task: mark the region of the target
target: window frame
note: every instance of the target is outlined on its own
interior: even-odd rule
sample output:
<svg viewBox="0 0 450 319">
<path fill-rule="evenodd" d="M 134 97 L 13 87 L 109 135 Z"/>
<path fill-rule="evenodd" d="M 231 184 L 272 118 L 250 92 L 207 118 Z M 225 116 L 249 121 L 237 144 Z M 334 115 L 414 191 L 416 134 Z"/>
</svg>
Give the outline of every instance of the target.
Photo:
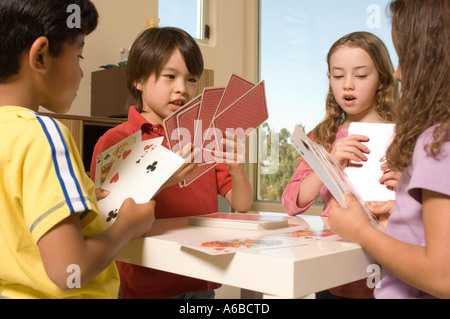
<svg viewBox="0 0 450 319">
<path fill-rule="evenodd" d="M 259 156 L 257 158 L 256 164 L 252 164 L 251 161 L 247 160 L 246 169 L 253 191 L 253 197 L 254 203 L 251 210 L 258 211 L 277 212 L 286 213 L 282 205 L 281 201 L 270 201 L 257 199 L 260 185 L 260 181 Z M 251 60 L 251 59 L 248 55 L 246 60 L 257 64 L 255 75 L 258 82 L 262 80 L 262 32 L 262 0 L 254 0 L 257 4 L 257 23 L 256 32 L 249 33 L 248 36 L 255 38 L 257 42 L 257 51 L 253 53 L 257 56 L 256 61 Z M 252 155 L 248 158 L 254 159 L 255 154 L 259 154 L 260 148 L 259 138 L 255 135 L 249 141 L 247 144 L 247 153 Z M 321 215 L 323 208 L 323 204 L 316 203 L 304 214 Z M 367 12 L 370 16 L 374 9 L 372 4 L 367 7 Z M 395 69 L 396 65 L 395 56 L 391 56 L 391 58 Z M 385 44 L 390 48 L 386 41 Z M 251 54 L 249 51 L 247 54 Z"/>
<path fill-rule="evenodd" d="M 210 0 L 196 0 L 197 4 L 196 13 L 197 11 L 196 31 L 197 35 L 191 35 L 198 43 L 208 45 L 210 41 L 210 31 L 206 31 L 210 29 L 209 21 L 210 23 L 210 10 L 209 12 L 210 4 Z M 159 11 L 161 7 L 158 7 L 158 16 L 160 17 L 161 15 Z M 178 25 L 170 25 L 176 27 L 181 27 Z"/>
<path fill-rule="evenodd" d="M 198 43 L 205 44 L 209 44 L 210 37 L 210 31 L 205 31 L 210 28 L 209 22 L 210 20 L 209 5 L 209 1 L 211 0 L 198 0 L 198 2 L 197 13 L 200 20 L 198 23 L 198 28 L 197 32 L 199 33 L 199 38 L 195 38 Z"/>
</svg>

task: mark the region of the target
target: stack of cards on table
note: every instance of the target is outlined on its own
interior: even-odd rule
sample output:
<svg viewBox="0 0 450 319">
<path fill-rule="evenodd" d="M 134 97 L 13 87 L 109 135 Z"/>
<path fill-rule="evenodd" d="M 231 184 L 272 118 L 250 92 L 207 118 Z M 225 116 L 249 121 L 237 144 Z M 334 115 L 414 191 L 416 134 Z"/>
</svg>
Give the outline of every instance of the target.
<svg viewBox="0 0 450 319">
<path fill-rule="evenodd" d="M 198 178 L 216 165 L 211 153 L 215 150 L 222 150 L 221 139 L 226 137 L 226 130 L 231 131 L 242 140 L 268 119 L 268 114 L 265 91 L 264 80 L 258 84 L 250 82 L 233 73 L 226 87 L 205 88 L 203 93 L 192 100 L 163 121 L 163 125 L 168 139 L 168 144 L 172 151 L 177 152 L 185 146 L 190 143 L 201 150 L 201 158 L 196 160 L 200 164 L 194 173 L 187 179 L 180 183 L 180 187 L 187 187 Z"/>
<path fill-rule="evenodd" d="M 144 203 L 150 200 L 160 188 L 184 162 L 184 159 L 161 145 L 163 141 L 163 137 L 142 141 L 141 131 L 139 131 L 105 151 L 98 156 L 96 160 L 96 164 L 95 187 L 109 190 L 110 194 L 105 198 L 98 201 L 98 206 L 106 227 L 113 223 L 124 200 L 128 198 L 133 198 L 136 203 Z"/>
</svg>

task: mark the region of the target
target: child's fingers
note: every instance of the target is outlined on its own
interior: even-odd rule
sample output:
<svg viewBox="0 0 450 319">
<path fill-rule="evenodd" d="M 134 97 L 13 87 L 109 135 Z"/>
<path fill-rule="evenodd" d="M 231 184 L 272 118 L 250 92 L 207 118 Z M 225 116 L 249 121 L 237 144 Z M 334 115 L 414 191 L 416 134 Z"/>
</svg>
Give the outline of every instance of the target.
<svg viewBox="0 0 450 319">
<path fill-rule="evenodd" d="M 361 135 L 352 135 L 342 140 L 340 140 L 347 144 L 351 146 L 355 147 L 359 149 L 363 152 L 366 153 L 370 153 L 370 149 L 364 144 L 362 144 L 370 141 L 369 137 Z"/>
<path fill-rule="evenodd" d="M 245 154 L 240 153 L 236 153 L 232 151 L 230 152 L 224 152 L 219 150 L 215 150 L 214 153 L 215 161 L 219 163 L 244 163 L 245 161 Z"/>
<path fill-rule="evenodd" d="M 110 191 L 99 188 L 95 189 L 95 190 L 97 201 L 98 201 L 107 197 L 110 193 Z"/>
<path fill-rule="evenodd" d="M 367 161 L 368 159 L 365 154 L 370 154 L 370 149 L 361 142 L 368 142 L 369 138 L 361 135 L 352 135 L 348 137 L 340 140 L 339 140 L 334 147 L 331 153 L 342 165 L 344 160 L 350 160 L 354 162 L 358 163 L 362 161 Z"/>
<path fill-rule="evenodd" d="M 390 214 L 393 210 L 395 205 L 395 201 L 391 200 L 387 201 L 379 201 L 367 202 L 366 205 L 370 212 L 374 215 L 381 215 Z"/>
<path fill-rule="evenodd" d="M 401 176 L 401 173 L 394 171 L 392 171 L 388 170 L 390 171 L 385 171 L 379 180 L 379 183 L 383 185 L 384 185 L 390 189 L 395 188 L 397 187 L 399 180 Z"/>
<path fill-rule="evenodd" d="M 347 191 L 344 195 L 344 200 L 348 208 L 349 206 L 349 208 L 354 205 L 355 205 L 355 201 L 359 206 L 359 202 L 355 199 L 354 195 L 348 192 Z M 330 208 L 335 211 L 340 209 L 342 208 L 338 202 L 337 203 L 336 199 L 332 198 L 330 204 Z"/>
<path fill-rule="evenodd" d="M 177 155 L 184 158 L 185 160 L 190 158 L 191 157 L 194 150 L 193 145 L 192 143 L 188 143 L 177 152 Z"/>
<path fill-rule="evenodd" d="M 223 146 L 223 150 L 215 150 L 214 154 L 216 162 L 231 163 L 245 163 L 245 144 L 238 136 L 231 132 L 227 131 L 226 134 L 226 138 L 221 140 Z"/>
<path fill-rule="evenodd" d="M 338 202 L 337 202 L 333 197 L 330 202 L 330 209 L 334 211 L 335 210 L 341 208 Z"/>
<path fill-rule="evenodd" d="M 185 163 L 195 163 L 199 162 L 199 158 L 201 154 L 201 150 L 197 148 L 194 149 L 193 145 L 194 144 L 190 143 L 186 145 L 177 153 L 177 154 L 185 159 Z"/>
<path fill-rule="evenodd" d="M 344 198 L 346 203 L 348 207 L 349 208 L 353 208 L 361 205 L 352 193 L 348 192 L 347 191 L 344 195 Z"/>
</svg>

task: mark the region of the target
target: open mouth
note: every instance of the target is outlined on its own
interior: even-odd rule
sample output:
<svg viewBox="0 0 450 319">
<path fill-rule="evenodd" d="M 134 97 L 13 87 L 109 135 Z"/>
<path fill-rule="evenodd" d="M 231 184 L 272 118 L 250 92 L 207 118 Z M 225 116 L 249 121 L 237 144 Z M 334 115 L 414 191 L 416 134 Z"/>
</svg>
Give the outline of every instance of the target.
<svg viewBox="0 0 450 319">
<path fill-rule="evenodd" d="M 184 102 L 180 101 L 172 101 L 171 104 L 175 105 L 180 107 L 184 105 Z"/>
<path fill-rule="evenodd" d="M 347 96 L 343 98 L 347 101 L 353 101 L 357 98 L 351 96 Z"/>
<path fill-rule="evenodd" d="M 185 105 L 185 101 L 180 99 L 181 100 L 175 100 L 170 102 L 171 106 L 176 109 L 180 108 Z"/>
</svg>

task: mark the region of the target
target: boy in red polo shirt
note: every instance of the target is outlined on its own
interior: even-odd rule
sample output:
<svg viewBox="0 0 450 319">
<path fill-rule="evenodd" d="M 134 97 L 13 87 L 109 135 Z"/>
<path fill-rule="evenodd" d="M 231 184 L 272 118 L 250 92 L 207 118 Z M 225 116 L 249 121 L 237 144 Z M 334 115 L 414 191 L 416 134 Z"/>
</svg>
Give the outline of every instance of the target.
<svg viewBox="0 0 450 319">
<path fill-rule="evenodd" d="M 140 35 L 132 46 L 127 65 L 127 77 L 128 87 L 137 105 L 129 109 L 128 121 L 110 130 L 100 139 L 95 147 L 91 167 L 91 176 L 95 176 L 95 159 L 99 154 L 137 131 L 142 130 L 142 140 L 164 136 L 163 145 L 167 147 L 166 133 L 162 126 L 163 120 L 194 97 L 197 81 L 203 72 L 203 60 L 201 52 L 195 40 L 185 32 L 176 28 L 153 28 L 147 30 Z M 172 218 L 206 214 L 218 211 L 218 194 L 222 195 L 236 211 L 247 212 L 252 204 L 252 191 L 242 163 L 219 164 L 200 177 L 190 187 L 180 188 L 177 183 L 185 178 L 197 167 L 196 163 L 187 163 L 175 174 L 155 198 L 156 203 L 155 218 Z M 121 279 L 121 298 L 127 299 L 132 298 L 214 298 L 214 290 L 221 285 L 209 282 L 121 262 L 117 262 Z M 227 145 L 233 145 L 235 150 L 239 142 L 228 140 Z M 216 156 L 223 156 L 217 152 Z"/>
</svg>

